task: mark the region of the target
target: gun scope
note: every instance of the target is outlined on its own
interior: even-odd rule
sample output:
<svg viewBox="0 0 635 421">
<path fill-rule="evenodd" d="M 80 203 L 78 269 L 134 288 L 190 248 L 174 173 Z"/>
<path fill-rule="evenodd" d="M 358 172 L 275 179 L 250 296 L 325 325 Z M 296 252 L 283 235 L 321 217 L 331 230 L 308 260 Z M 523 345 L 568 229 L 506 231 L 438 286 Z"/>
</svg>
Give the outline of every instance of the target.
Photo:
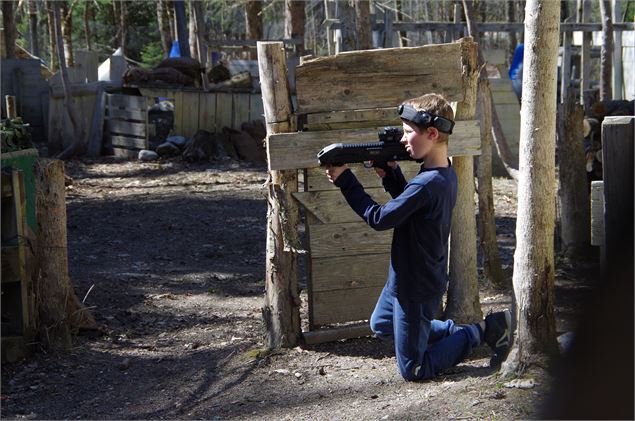
<svg viewBox="0 0 635 421">
<path fill-rule="evenodd" d="M 392 142 L 399 143 L 403 136 L 403 132 L 400 128 L 396 127 L 385 127 L 382 131 L 378 132 L 378 137 L 380 141 L 387 142 Z"/>
</svg>

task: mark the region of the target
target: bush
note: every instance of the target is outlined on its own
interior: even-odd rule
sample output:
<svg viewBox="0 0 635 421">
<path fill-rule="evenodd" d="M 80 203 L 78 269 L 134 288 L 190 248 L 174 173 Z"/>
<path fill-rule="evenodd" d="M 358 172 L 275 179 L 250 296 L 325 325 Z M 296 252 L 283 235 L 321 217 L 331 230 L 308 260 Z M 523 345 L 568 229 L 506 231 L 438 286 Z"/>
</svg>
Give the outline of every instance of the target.
<svg viewBox="0 0 635 421">
<path fill-rule="evenodd" d="M 141 56 L 142 67 L 147 68 L 153 68 L 160 63 L 163 59 L 163 52 L 162 45 L 160 41 L 153 41 L 146 44 L 142 47 Z"/>
</svg>

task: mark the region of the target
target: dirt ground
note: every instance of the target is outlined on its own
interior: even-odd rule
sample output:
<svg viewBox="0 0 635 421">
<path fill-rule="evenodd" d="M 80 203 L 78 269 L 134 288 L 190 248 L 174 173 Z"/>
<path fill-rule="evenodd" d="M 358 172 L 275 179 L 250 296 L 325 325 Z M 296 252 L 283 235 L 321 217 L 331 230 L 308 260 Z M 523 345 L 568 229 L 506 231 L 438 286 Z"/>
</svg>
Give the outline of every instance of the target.
<svg viewBox="0 0 635 421">
<path fill-rule="evenodd" d="M 338 419 L 536 419 L 541 403 L 549 391 L 549 378 L 538 373 L 531 388 L 513 387 L 488 366 L 490 351 L 480 346 L 468 360 L 434 380 L 418 383 L 405 382 L 398 374 L 393 349 L 372 337 L 277 351 L 265 355 L 261 311 L 264 290 L 266 201 L 264 196 L 265 168 L 229 160 L 190 165 L 177 158 L 159 163 L 128 162 L 105 159 L 67 161 L 67 174 L 74 180 L 67 190 L 69 269 L 77 294 L 89 307 L 105 333 L 78 335 L 69 353 L 37 352 L 27 360 L 2 366 L 1 418 L 34 419 Z M 499 243 L 507 275 L 511 284 L 516 205 L 515 182 L 505 179 L 494 180 Z M 562 259 L 557 259 L 557 309 L 559 334 L 570 329 L 580 296 L 587 290 L 587 282 Z M 481 281 L 480 295 L 484 312 L 511 306 L 511 290 L 497 292 Z"/>
</svg>

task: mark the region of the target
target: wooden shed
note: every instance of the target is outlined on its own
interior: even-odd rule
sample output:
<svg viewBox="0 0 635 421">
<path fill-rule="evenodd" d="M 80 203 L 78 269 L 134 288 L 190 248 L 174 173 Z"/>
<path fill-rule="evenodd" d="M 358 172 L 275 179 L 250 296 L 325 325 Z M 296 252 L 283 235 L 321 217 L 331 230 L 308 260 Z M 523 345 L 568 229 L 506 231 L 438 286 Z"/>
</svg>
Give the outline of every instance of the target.
<svg viewBox="0 0 635 421">
<path fill-rule="evenodd" d="M 292 111 L 287 88 L 281 82 L 286 74 L 282 46 L 263 42 L 259 54 L 262 90 L 268 134 L 267 142 L 268 162 L 271 176 L 268 229 L 265 319 L 269 328 L 269 345 L 277 345 L 271 338 L 277 328 L 283 340 L 293 333 L 284 327 L 298 320 L 298 306 L 295 289 L 292 269 L 279 266 L 289 263 L 295 246 L 292 233 L 297 233 L 298 205 L 304 210 L 306 240 L 303 245 L 306 252 L 308 315 L 303 336 L 306 342 L 319 342 L 369 334 L 367 323 L 377 298 L 385 282 L 389 258 L 391 231 L 377 232 L 368 227 L 348 206 L 338 189 L 328 182 L 316 158 L 317 151 L 331 143 L 356 143 L 377 140 L 377 131 L 385 126 L 400 124 L 395 109 L 403 100 L 432 92 L 440 93 L 453 102 L 457 122 L 450 140 L 450 151 L 461 188 L 454 214 L 453 238 L 463 235 L 462 241 L 453 241 L 450 256 L 450 275 L 462 281 L 476 283 L 476 244 L 472 155 L 480 155 L 480 131 L 478 122 L 474 120 L 476 91 L 476 45 L 468 38 L 455 43 L 424 46 L 347 52 L 333 56 L 303 59 L 296 69 L 297 108 Z M 368 193 L 380 203 L 390 199 L 373 172 L 360 166 L 353 169 Z M 418 173 L 418 163 L 402 162 L 407 177 Z"/>
</svg>

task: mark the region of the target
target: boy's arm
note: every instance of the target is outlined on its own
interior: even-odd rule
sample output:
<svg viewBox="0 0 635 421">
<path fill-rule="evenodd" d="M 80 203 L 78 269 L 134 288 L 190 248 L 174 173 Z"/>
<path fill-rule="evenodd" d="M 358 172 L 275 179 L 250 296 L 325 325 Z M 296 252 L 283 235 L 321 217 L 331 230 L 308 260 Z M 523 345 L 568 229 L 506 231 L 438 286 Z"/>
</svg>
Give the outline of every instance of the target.
<svg viewBox="0 0 635 421">
<path fill-rule="evenodd" d="M 406 185 L 406 180 L 399 166 L 393 167 L 387 167 L 384 170 L 385 175 L 382 178 L 382 184 L 386 192 L 390 194 L 393 199 L 400 195 L 403 192 Z"/>
<path fill-rule="evenodd" d="M 424 186 L 420 185 L 408 185 L 400 195 L 382 206 L 378 204 L 365 192 L 363 187 L 354 175 L 349 169 L 340 174 L 335 181 L 335 185 L 340 188 L 344 196 L 351 208 L 371 226 L 374 230 L 384 230 L 393 228 L 399 225 L 409 217 L 416 211 L 422 208 L 426 200 L 428 200 L 428 193 Z"/>
</svg>

